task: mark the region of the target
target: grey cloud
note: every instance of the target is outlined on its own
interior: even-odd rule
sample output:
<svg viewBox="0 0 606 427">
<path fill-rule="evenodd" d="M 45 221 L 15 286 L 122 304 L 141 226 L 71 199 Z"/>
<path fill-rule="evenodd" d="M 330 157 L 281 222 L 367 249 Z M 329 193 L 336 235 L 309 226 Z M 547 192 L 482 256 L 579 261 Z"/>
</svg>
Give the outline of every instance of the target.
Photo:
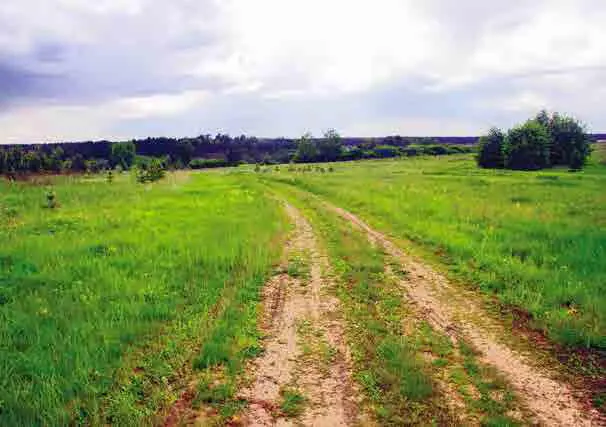
<svg viewBox="0 0 606 427">
<path fill-rule="evenodd" d="M 174 2 L 145 2 L 142 10 L 137 15 L 125 14 L 89 15 L 80 10 L 71 11 L 73 20 L 89 21 L 89 33 L 83 35 L 83 40 L 54 35 L 49 43 L 47 31 L 31 34 L 29 51 L 17 55 L 0 51 L 3 73 L 3 97 L 6 101 L 26 95 L 32 97 L 39 96 L 43 101 L 49 97 L 66 103 L 99 102 L 117 97 L 125 97 L 167 92 L 178 92 L 186 89 L 219 87 L 219 82 L 211 79 L 196 79 L 184 75 L 180 59 L 187 50 L 200 50 L 200 56 L 212 42 L 213 2 L 195 2 L 183 0 Z M 27 9 L 29 1 L 23 0 L 22 8 Z M 21 64 L 26 64 L 29 71 L 21 70 Z M 196 24 L 193 19 L 201 21 Z"/>
<path fill-rule="evenodd" d="M 481 75 L 459 86 L 432 90 L 431 69 L 423 69 L 413 74 L 398 76 L 368 90 L 352 93 L 304 93 L 298 96 L 269 99 L 266 92 L 308 87 L 310 77 L 303 62 L 285 61 L 290 68 L 268 71 L 264 87 L 257 92 L 238 94 L 225 92 L 231 83 L 220 77 L 198 77 L 189 71 L 195 62 L 220 56 L 226 43 L 216 0 L 141 1 L 141 10 L 123 12 L 116 10 L 102 13 L 87 6 L 71 9 L 64 5 L 52 11 L 44 9 L 50 23 L 28 23 L 26 49 L 19 52 L 1 41 L 17 34 L 20 26 L 19 15 L 23 19 L 41 4 L 35 0 L 6 0 L 23 13 L 3 16 L 0 4 L 0 113 L 10 111 L 15 103 L 44 103 L 93 105 L 121 98 L 197 90 L 209 91 L 209 98 L 205 103 L 179 115 L 132 120 L 116 119 L 107 134 L 142 136 L 164 134 L 185 136 L 205 132 L 226 131 L 234 134 L 242 132 L 269 136 L 295 136 L 308 129 L 318 132 L 323 128 L 352 129 L 356 123 L 388 121 L 394 123 L 403 118 L 463 120 L 476 122 L 478 133 L 491 124 L 505 126 L 528 115 L 523 109 L 516 111 L 506 108 L 506 100 L 514 95 L 529 92 L 545 97 L 553 108 L 572 109 L 586 120 L 605 127 L 603 107 L 592 89 L 603 87 L 606 75 L 605 67 L 588 68 L 564 66 L 513 75 Z M 552 2 L 519 0 L 488 2 L 480 0 L 429 0 L 420 5 L 428 20 L 439 24 L 449 50 L 435 54 L 443 55 L 455 70 L 466 63 L 487 32 L 509 30 L 528 21 L 540 8 L 549 7 Z M 600 0 L 581 0 L 573 4 L 588 16 L 605 7 Z M 576 79 L 581 87 L 576 91 L 565 83 L 558 82 L 558 76 Z M 403 56 L 407 44 L 420 44 L 424 40 L 402 40 Z M 62 31 L 65 22 L 74 24 L 78 31 Z"/>
</svg>

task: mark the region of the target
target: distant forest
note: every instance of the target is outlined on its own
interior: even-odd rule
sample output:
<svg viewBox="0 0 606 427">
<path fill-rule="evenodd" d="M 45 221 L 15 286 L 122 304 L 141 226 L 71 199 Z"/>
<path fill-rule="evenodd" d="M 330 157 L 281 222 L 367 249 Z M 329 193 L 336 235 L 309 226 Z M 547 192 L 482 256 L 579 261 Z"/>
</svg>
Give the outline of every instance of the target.
<svg viewBox="0 0 606 427">
<path fill-rule="evenodd" d="M 393 136 L 373 138 L 342 138 L 332 130 L 322 138 L 312 138 L 306 135 L 300 139 L 275 138 L 267 139 L 245 136 L 232 137 L 226 134 L 204 135 L 192 138 L 178 138 L 158 137 L 132 140 L 125 142 L 97 141 L 17 145 L 0 145 L 0 174 L 13 175 L 36 173 L 62 173 L 97 172 L 110 169 L 121 168 L 127 169 L 139 162 L 147 163 L 151 159 L 161 159 L 165 167 L 177 169 L 234 166 L 244 163 L 273 164 L 294 162 L 303 163 L 323 161 L 342 161 L 372 158 L 425 155 L 438 155 L 471 152 L 478 141 L 478 137 L 411 137 Z M 606 135 L 595 135 L 596 139 L 606 138 Z"/>
</svg>

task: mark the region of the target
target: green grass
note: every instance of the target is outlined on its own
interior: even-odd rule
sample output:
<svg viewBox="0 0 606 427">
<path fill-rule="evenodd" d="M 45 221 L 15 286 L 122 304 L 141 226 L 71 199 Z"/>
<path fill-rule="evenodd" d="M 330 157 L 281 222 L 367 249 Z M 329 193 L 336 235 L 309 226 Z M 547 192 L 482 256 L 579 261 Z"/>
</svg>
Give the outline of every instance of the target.
<svg viewBox="0 0 606 427">
<path fill-rule="evenodd" d="M 531 313 L 535 327 L 544 329 L 554 341 L 567 345 L 606 348 L 606 267 L 606 167 L 601 163 L 605 157 L 603 147 L 598 147 L 591 164 L 582 172 L 574 173 L 559 169 L 536 172 L 497 171 L 478 169 L 470 155 L 383 161 L 371 161 L 336 164 L 334 174 L 278 172 L 264 175 L 262 179 L 284 182 L 318 195 L 359 215 L 374 227 L 406 242 L 413 242 L 422 252 L 435 254 L 453 276 L 498 296 L 503 304 L 520 307 Z"/>
<path fill-rule="evenodd" d="M 46 209 L 46 186 L 0 181 L 0 398 L 0 425 L 50 425 L 83 423 L 128 425 L 150 423 L 175 397 L 174 393 L 193 367 L 203 368 L 224 364 L 230 371 L 237 371 L 242 359 L 259 353 L 256 319 L 260 288 L 280 253 L 279 238 L 286 222 L 276 203 L 267 200 L 243 177 L 212 173 L 187 176 L 178 173 L 155 185 L 136 185 L 128 175 L 119 176 L 110 184 L 103 177 L 81 178 L 56 177 L 52 181 L 59 208 Z"/>
<path fill-rule="evenodd" d="M 306 399 L 298 390 L 291 388 L 285 388 L 280 391 L 281 399 L 280 406 L 280 410 L 283 415 L 287 417 L 295 417 L 299 415 L 303 412 L 305 405 Z"/>
<path fill-rule="evenodd" d="M 332 213 L 321 208 L 313 198 L 297 190 L 272 183 L 271 188 L 285 197 L 300 209 L 312 223 L 318 235 L 322 237 L 333 267 L 336 288 L 332 290 L 341 300 L 344 317 L 347 322 L 348 339 L 355 365 L 355 376 L 368 401 L 368 405 L 381 424 L 389 425 L 447 423 L 452 420 L 440 401 L 431 374 L 432 367 L 425 363 L 419 355 L 417 342 L 413 339 L 402 335 L 402 322 L 408 312 L 399 286 L 384 276 L 385 255 L 369 245 L 366 237 L 338 218 Z M 329 363 L 334 350 L 310 347 L 307 353 L 308 357 L 317 357 Z M 314 333 L 304 321 L 298 328 L 298 332 L 304 336 Z"/>
</svg>

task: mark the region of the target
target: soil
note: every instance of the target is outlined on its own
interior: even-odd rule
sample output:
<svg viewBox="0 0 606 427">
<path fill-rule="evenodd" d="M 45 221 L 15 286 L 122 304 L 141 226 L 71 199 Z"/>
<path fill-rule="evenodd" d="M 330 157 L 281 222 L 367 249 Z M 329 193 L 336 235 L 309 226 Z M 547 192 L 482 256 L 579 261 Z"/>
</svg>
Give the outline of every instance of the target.
<svg viewBox="0 0 606 427">
<path fill-rule="evenodd" d="M 239 397 L 247 400 L 251 403 L 243 417 L 243 424 L 253 426 L 284 425 L 329 426 L 342 426 L 358 424 L 361 416 L 358 408 L 360 400 L 352 380 L 351 358 L 344 337 L 344 329 L 339 313 L 339 301 L 330 294 L 331 283 L 328 261 L 319 249 L 312 227 L 293 206 L 285 205 L 286 211 L 295 227 L 292 238 L 285 251 L 285 263 L 295 254 L 309 254 L 309 273 L 307 278 L 293 277 L 283 273 L 266 285 L 263 297 L 265 338 L 263 355 L 256 360 L 251 368 L 255 378 L 251 386 L 240 393 Z M 281 392 L 285 388 L 296 390 L 304 396 L 305 400 L 302 412 L 297 418 L 290 418 L 280 410 Z M 330 349 L 330 356 L 328 360 L 316 353 L 319 348 Z"/>
</svg>

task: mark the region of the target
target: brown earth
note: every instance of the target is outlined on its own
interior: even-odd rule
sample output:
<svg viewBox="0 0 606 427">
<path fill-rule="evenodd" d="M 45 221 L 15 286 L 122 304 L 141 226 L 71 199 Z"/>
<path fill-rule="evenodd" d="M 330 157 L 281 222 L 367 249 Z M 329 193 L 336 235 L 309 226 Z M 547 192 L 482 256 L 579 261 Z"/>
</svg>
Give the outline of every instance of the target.
<svg viewBox="0 0 606 427">
<path fill-rule="evenodd" d="M 262 298 L 265 312 L 264 327 L 266 333 L 264 354 L 253 363 L 254 380 L 251 386 L 241 392 L 238 396 L 251 402 L 242 419 L 244 425 L 259 426 L 277 425 L 340 426 L 358 424 L 360 419 L 358 394 L 352 380 L 350 355 L 344 340 L 344 329 L 339 314 L 339 301 L 327 293 L 331 286 L 327 259 L 319 250 L 312 227 L 293 206 L 285 205 L 286 212 L 295 226 L 293 237 L 285 250 L 287 259 L 297 254 L 308 254 L 309 271 L 306 277 L 292 277 L 287 274 L 280 275 L 267 285 Z M 281 391 L 288 387 L 301 393 L 306 400 L 301 415 L 293 420 L 280 411 Z"/>
</svg>

